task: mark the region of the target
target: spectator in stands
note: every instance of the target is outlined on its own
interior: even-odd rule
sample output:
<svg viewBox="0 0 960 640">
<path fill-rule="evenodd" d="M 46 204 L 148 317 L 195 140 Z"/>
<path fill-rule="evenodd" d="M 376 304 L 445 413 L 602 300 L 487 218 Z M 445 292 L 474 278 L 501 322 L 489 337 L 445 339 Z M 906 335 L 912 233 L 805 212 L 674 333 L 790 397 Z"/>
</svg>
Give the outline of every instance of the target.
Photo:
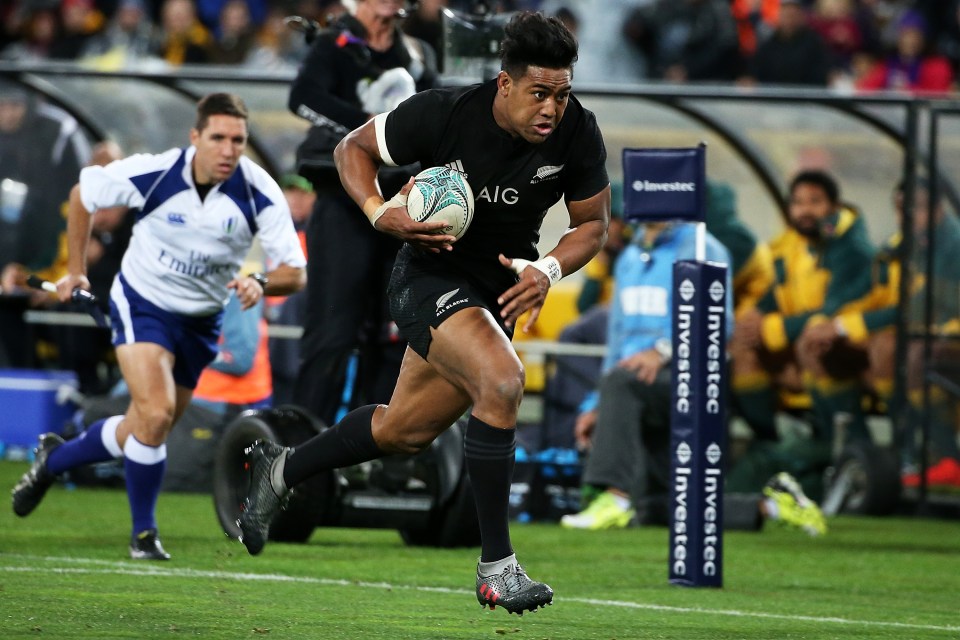
<svg viewBox="0 0 960 640">
<path fill-rule="evenodd" d="M 576 36 L 580 45 L 580 57 L 577 63 L 577 78 L 590 78 L 592 82 L 604 82 L 612 84 L 638 83 L 649 77 L 648 62 L 643 52 L 632 44 L 627 30 L 627 17 L 641 4 L 648 3 L 653 0 L 552 0 L 543 0 L 538 8 L 546 15 L 558 15 L 558 11 L 563 8 L 572 9 L 578 19 Z M 462 8 L 469 9 L 470 2 L 459 2 Z"/>
<path fill-rule="evenodd" d="M 826 86 L 828 82 L 829 66 L 829 53 L 823 40 L 808 24 L 806 9 L 800 0 L 781 0 L 777 27 L 772 36 L 760 44 L 750 64 L 749 76 L 742 81 L 747 83 Z"/>
<path fill-rule="evenodd" d="M 196 0 L 196 13 L 198 18 L 208 30 L 215 33 L 222 26 L 223 14 L 225 7 L 235 0 Z M 245 5 L 250 22 L 254 25 L 261 25 L 264 21 L 271 4 L 281 4 L 271 2 L 267 0 L 239 0 Z"/>
<path fill-rule="evenodd" d="M 614 270 L 615 289 L 608 324 L 607 353 L 598 392 L 592 393 L 583 403 L 575 428 L 576 446 L 589 452 L 581 482 L 604 491 L 582 513 L 563 517 L 562 525 L 572 528 L 595 529 L 627 526 L 636 514 L 635 507 L 643 507 L 647 499 L 664 502 L 669 489 L 670 362 L 672 357 L 671 324 L 673 263 L 677 260 L 695 258 L 695 226 L 690 224 L 646 223 L 617 260 Z M 730 265 L 729 252 L 713 236 L 708 234 L 706 258 L 711 261 Z M 733 327 L 732 299 L 728 296 L 728 329 Z M 732 291 L 728 273 L 727 291 Z"/>
<path fill-rule="evenodd" d="M 939 11 L 930 16 L 929 24 L 939 27 L 935 35 L 931 34 L 931 42 L 936 44 L 936 51 L 950 59 L 955 78 L 960 68 L 960 0 L 952 0 L 942 4 Z"/>
<path fill-rule="evenodd" d="M 255 32 L 246 0 L 229 0 L 221 7 L 219 25 L 215 32 L 215 38 L 211 46 L 209 62 L 219 64 L 240 64 L 244 63 L 254 47 L 255 39 Z"/>
<path fill-rule="evenodd" d="M 151 60 L 159 60 L 151 52 L 154 27 L 145 10 L 144 0 L 121 0 L 119 7 L 103 31 L 88 42 L 83 52 L 83 58 L 92 59 L 97 68 L 108 69 L 121 69 L 135 67 Z"/>
<path fill-rule="evenodd" d="M 674 82 L 731 80 L 736 77 L 739 57 L 736 25 L 730 7 L 729 0 L 658 0 L 655 4 L 637 9 L 629 16 L 626 28 L 634 45 L 640 48 L 651 63 L 651 76 Z"/>
<path fill-rule="evenodd" d="M 163 0 L 160 28 L 154 39 L 152 52 L 171 65 L 194 64 L 210 62 L 212 36 L 197 17 L 193 0 Z"/>
<path fill-rule="evenodd" d="M 731 11 L 737 26 L 738 43 L 741 56 L 744 61 L 752 59 L 760 42 L 765 41 L 775 31 L 780 4 L 780 0 L 731 0 Z"/>
<path fill-rule="evenodd" d="M 289 13 L 284 7 L 272 7 L 268 12 L 264 23 L 258 31 L 256 37 L 256 42 L 247 58 L 245 65 L 250 68 L 259 70 L 296 71 L 305 56 L 308 49 L 302 36 L 287 25 L 285 20 Z"/>
<path fill-rule="evenodd" d="M 919 12 L 911 11 L 902 15 L 898 23 L 896 51 L 886 59 L 876 62 L 858 84 L 858 88 L 864 90 L 892 90 L 919 93 L 944 93 L 954 90 L 954 77 L 952 68 L 948 59 L 941 55 L 929 53 L 927 49 L 926 33 L 928 29 L 926 20 Z"/>
<path fill-rule="evenodd" d="M 313 182 L 318 196 L 307 230 L 309 256 L 305 331 L 301 344 L 302 366 L 297 381 L 295 400 L 330 425 L 340 411 L 350 362 L 360 347 L 360 380 L 355 391 L 357 401 L 387 402 L 392 393 L 404 347 L 390 330 L 385 289 L 400 242 L 373 229 L 342 186 L 332 160 L 333 149 L 346 133 L 419 90 L 433 86 L 437 80 L 434 54 L 427 45 L 402 33 L 396 16 L 403 3 L 398 0 L 359 0 L 354 14 L 347 14 L 315 37 L 308 55 L 290 90 L 288 106 L 292 112 L 314 124 L 298 151 L 299 171 Z M 383 193 L 396 193 L 417 170 L 417 167 L 381 168 L 378 179 Z"/>
<path fill-rule="evenodd" d="M 744 311 L 740 316 L 728 351 L 732 360 L 732 390 L 739 414 L 749 423 L 757 439 L 771 441 L 777 438 L 774 422 L 780 388 L 800 394 L 805 390 L 798 365 L 795 346 L 814 317 L 820 314 L 831 316 L 842 311 L 845 306 L 866 294 L 870 286 L 870 269 L 874 252 L 867 236 L 865 223 L 856 210 L 841 203 L 839 187 L 831 176 L 821 171 L 812 170 L 799 173 L 791 182 L 789 192 L 788 229 L 770 243 L 777 279 L 754 309 Z M 819 424 L 821 440 L 830 443 L 832 436 L 832 424 Z"/>
<path fill-rule="evenodd" d="M 836 79 L 850 74 L 854 57 L 865 48 L 866 37 L 857 18 L 854 0 L 817 0 L 814 5 L 810 21 L 811 28 L 820 35 L 827 47 L 830 57 L 830 69 L 831 85 Z"/>
<path fill-rule="evenodd" d="M 59 14 L 54 7 L 40 6 L 35 8 L 26 2 L 22 7 L 22 18 L 16 22 L 18 27 L 17 38 L 0 53 L 0 59 L 22 62 L 37 62 L 47 60 L 61 35 L 62 31 Z"/>
<path fill-rule="evenodd" d="M 105 28 L 106 20 L 105 16 L 95 5 L 94 0 L 63 0 L 61 7 L 61 16 L 62 32 L 50 50 L 50 58 L 74 60 L 80 56 L 89 41 Z"/>
</svg>

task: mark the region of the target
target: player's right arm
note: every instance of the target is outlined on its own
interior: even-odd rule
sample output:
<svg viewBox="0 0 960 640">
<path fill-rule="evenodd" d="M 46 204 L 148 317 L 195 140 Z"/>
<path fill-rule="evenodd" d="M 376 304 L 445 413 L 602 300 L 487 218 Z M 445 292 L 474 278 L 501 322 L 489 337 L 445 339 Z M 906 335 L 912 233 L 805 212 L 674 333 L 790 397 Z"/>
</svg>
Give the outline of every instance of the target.
<svg viewBox="0 0 960 640">
<path fill-rule="evenodd" d="M 68 202 L 67 215 L 67 244 L 68 248 L 67 275 L 63 276 L 57 283 L 57 294 L 60 301 L 65 302 L 70 300 L 73 290 L 78 287 L 87 290 L 91 287 L 86 275 L 87 265 L 87 249 L 93 225 L 93 217 L 83 204 L 80 194 L 80 186 L 78 182 L 71 190 Z"/>
<path fill-rule="evenodd" d="M 412 187 L 412 179 L 390 201 L 385 201 L 376 180 L 378 169 L 384 162 L 378 146 L 376 121 L 386 115 L 381 115 L 351 132 L 337 146 L 334 152 L 334 159 L 343 186 L 377 230 L 394 236 L 404 241 L 430 251 L 438 252 L 442 249 L 449 250 L 456 237 L 449 235 L 441 235 L 436 233 L 447 225 L 443 222 L 415 222 L 406 211 L 406 197 Z"/>
<path fill-rule="evenodd" d="M 57 282 L 58 297 L 62 301 L 68 301 L 76 287 L 88 290 L 90 286 L 87 276 L 87 249 L 93 225 L 93 215 L 98 209 L 116 206 L 139 207 L 144 204 L 143 196 L 129 178 L 151 172 L 162 166 L 170 156 L 179 154 L 179 150 L 174 149 L 162 155 L 137 154 L 104 166 L 89 166 L 81 170 L 79 182 L 72 188 L 67 207 L 67 245 L 68 249 L 67 274 Z"/>
</svg>

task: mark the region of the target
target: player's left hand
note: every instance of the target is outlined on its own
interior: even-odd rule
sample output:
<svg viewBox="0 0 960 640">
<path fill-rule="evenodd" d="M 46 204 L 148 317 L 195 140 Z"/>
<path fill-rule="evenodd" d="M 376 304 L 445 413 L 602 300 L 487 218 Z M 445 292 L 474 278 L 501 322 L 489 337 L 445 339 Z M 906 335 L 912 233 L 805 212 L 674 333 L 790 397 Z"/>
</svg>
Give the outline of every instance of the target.
<svg viewBox="0 0 960 640">
<path fill-rule="evenodd" d="M 238 276 L 231 280 L 227 285 L 227 289 L 233 289 L 241 303 L 243 311 L 254 306 L 262 299 L 264 294 L 263 289 L 259 282 L 248 276 Z"/>
<path fill-rule="evenodd" d="M 500 313 L 507 326 L 512 326 L 523 313 L 530 309 L 530 316 L 522 328 L 524 334 L 530 331 L 538 318 L 550 286 L 550 280 L 546 274 L 534 267 L 530 266 L 530 262 L 522 259 L 511 259 L 499 254 L 499 260 L 502 265 L 512 270 L 520 276 L 519 282 L 501 295 L 498 299 L 498 303 L 502 307 Z"/>
<path fill-rule="evenodd" d="M 447 226 L 443 221 L 423 222 L 417 222 L 410 217 L 406 210 L 406 202 L 407 196 L 413 187 L 414 181 L 412 176 L 401 190 L 390 200 L 381 205 L 384 209 L 382 214 L 377 217 L 374 224 L 374 228 L 427 251 L 436 253 L 452 250 L 452 245 L 456 240 L 455 236 L 439 233 Z"/>
</svg>

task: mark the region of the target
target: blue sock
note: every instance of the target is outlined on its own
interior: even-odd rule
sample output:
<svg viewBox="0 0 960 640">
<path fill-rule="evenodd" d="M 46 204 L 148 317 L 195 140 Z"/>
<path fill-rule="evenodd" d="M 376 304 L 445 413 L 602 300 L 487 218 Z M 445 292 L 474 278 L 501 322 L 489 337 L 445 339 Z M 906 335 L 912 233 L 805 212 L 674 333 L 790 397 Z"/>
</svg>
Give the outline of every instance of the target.
<svg viewBox="0 0 960 640">
<path fill-rule="evenodd" d="M 166 461 L 166 447 L 164 443 L 157 447 L 153 447 L 142 444 L 131 434 L 127 439 L 124 449 L 124 463 L 127 492 L 132 518 L 134 535 L 149 529 L 157 529 L 155 509 L 165 471 Z"/>
<path fill-rule="evenodd" d="M 78 437 L 73 439 L 58 447 L 50 453 L 47 462 L 47 468 L 50 473 L 57 475 L 66 471 L 83 465 L 101 462 L 121 457 L 122 451 L 116 439 L 117 428 L 124 416 L 114 416 L 109 418 L 95 422 Z"/>
</svg>

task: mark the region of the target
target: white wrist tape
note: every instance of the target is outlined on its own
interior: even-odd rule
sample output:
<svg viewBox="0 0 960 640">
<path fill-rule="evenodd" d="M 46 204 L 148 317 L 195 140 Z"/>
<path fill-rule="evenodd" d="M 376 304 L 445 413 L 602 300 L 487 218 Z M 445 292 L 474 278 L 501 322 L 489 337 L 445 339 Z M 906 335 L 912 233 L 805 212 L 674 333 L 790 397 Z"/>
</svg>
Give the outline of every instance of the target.
<svg viewBox="0 0 960 640">
<path fill-rule="evenodd" d="M 384 214 L 388 209 L 400 207 L 405 207 L 407 202 L 407 196 L 399 193 L 398 193 L 389 200 L 380 205 L 369 218 L 372 225 L 375 228 L 376 223 Z"/>
<path fill-rule="evenodd" d="M 557 259 L 551 255 L 547 257 L 536 261 L 530 261 L 522 259 L 512 259 L 511 269 L 518 275 L 522 274 L 523 270 L 528 266 L 532 266 L 543 273 L 548 277 L 551 287 L 563 277 L 561 268 Z"/>
</svg>

